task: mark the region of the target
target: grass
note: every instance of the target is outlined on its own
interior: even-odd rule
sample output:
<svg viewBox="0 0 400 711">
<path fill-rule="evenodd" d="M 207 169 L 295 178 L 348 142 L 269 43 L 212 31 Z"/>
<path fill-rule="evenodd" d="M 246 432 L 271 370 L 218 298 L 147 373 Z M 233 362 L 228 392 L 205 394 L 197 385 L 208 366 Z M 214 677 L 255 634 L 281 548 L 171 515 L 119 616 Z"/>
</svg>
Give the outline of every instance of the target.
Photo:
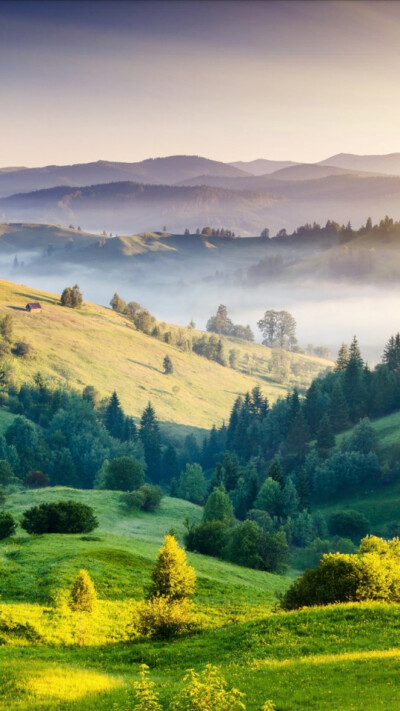
<svg viewBox="0 0 400 711">
<path fill-rule="evenodd" d="M 276 592 L 284 592 L 290 579 L 248 569 L 203 556 L 188 553 L 189 562 L 195 566 L 199 583 L 194 602 L 203 616 L 203 631 L 167 643 L 130 638 L 120 632 L 134 616 L 138 600 L 143 597 L 158 548 L 165 533 L 172 528 L 182 537 L 184 516 L 198 520 L 202 509 L 190 503 L 165 497 L 157 514 L 127 514 L 119 507 L 119 492 L 83 491 L 60 488 L 15 493 L 8 498 L 7 508 L 19 520 L 25 508 L 37 503 L 70 498 L 93 505 L 101 525 L 90 534 L 29 536 L 19 529 L 15 539 L 0 543 L 0 664 L 2 679 L 0 694 L 0 711 L 127 711 L 134 706 L 133 680 L 138 677 L 140 663 L 148 664 L 165 710 L 176 694 L 188 666 L 199 670 L 209 663 L 217 664 L 230 684 L 245 692 L 247 711 L 258 711 L 267 699 L 273 699 L 278 711 L 370 711 L 399 708 L 400 634 L 400 606 L 374 603 L 340 605 L 285 613 L 272 613 Z M 77 645 L 76 621 L 66 615 L 62 597 L 82 565 L 89 570 L 100 596 L 96 615 L 87 628 L 84 647 Z"/>
<path fill-rule="evenodd" d="M 208 429 L 215 423 L 220 424 L 226 419 L 236 397 L 259 385 L 272 403 L 296 385 L 301 389 L 307 387 L 313 378 L 329 365 L 329 361 L 296 354 L 288 354 L 289 369 L 286 381 L 279 383 L 269 368 L 271 356 L 271 350 L 260 345 L 226 339 L 226 350 L 236 348 L 239 352 L 239 369 L 235 371 L 192 353 L 183 352 L 177 348 L 137 331 L 127 319 L 109 309 L 85 302 L 80 311 L 59 306 L 59 296 L 3 281 L 0 285 L 0 315 L 12 314 L 14 321 L 14 341 L 23 340 L 31 344 L 34 357 L 26 359 L 11 356 L 13 380 L 18 383 L 28 380 L 39 371 L 47 378 L 81 390 L 86 385 L 93 385 L 102 396 L 109 396 L 116 389 L 127 413 L 139 417 L 150 399 L 159 418 L 177 433 Z M 43 306 L 41 314 L 29 314 L 24 310 L 27 301 L 39 301 Z M 173 363 L 175 373 L 166 376 L 163 371 L 163 359 L 168 353 Z M 0 430 L 5 420 L 5 414 L 0 420 Z"/>
</svg>

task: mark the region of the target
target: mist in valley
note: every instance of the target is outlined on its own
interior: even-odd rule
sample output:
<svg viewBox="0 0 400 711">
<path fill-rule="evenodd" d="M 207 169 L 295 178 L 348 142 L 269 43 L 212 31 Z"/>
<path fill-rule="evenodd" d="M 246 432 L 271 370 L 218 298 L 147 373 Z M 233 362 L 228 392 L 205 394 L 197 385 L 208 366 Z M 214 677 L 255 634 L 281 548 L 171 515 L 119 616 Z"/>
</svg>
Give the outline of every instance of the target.
<svg viewBox="0 0 400 711">
<path fill-rule="evenodd" d="M 352 284 L 341 281 L 309 281 L 296 285 L 276 280 L 256 286 L 244 282 L 241 273 L 236 279 L 234 272 L 225 277 L 217 272 L 205 274 L 205 267 L 196 267 L 194 260 L 185 263 L 162 261 L 158 264 L 135 266 L 110 265 L 102 269 L 59 262 L 43 263 L 39 254 L 32 252 L 18 253 L 18 267 L 14 262 L 14 256 L 7 254 L 0 255 L 1 278 L 58 294 L 68 285 L 79 284 L 86 300 L 107 306 L 115 291 L 126 301 L 137 301 L 147 308 L 159 320 L 185 326 L 193 319 L 198 329 L 205 330 L 208 318 L 215 313 L 219 304 L 226 304 L 232 322 L 251 326 L 257 342 L 263 340 L 256 323 L 268 309 L 288 310 L 297 321 L 297 335 L 300 347 L 306 349 L 308 345 L 329 347 L 333 359 L 342 342 L 350 342 L 353 335 L 357 335 L 364 357 L 371 366 L 379 361 L 385 344 L 390 336 L 399 330 L 400 294 L 394 286 L 375 286 L 365 283 Z"/>
</svg>

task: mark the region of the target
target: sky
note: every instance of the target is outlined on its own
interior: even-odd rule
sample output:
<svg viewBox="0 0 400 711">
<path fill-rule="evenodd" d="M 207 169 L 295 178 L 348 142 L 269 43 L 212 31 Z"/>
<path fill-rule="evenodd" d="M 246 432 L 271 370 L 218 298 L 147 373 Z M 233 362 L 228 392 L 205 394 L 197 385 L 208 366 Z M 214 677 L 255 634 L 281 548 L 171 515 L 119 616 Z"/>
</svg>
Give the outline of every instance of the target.
<svg viewBox="0 0 400 711">
<path fill-rule="evenodd" d="M 85 162 L 98 160 L 137 161 L 150 157 L 180 154 L 199 155 L 222 161 L 251 160 L 261 158 L 314 162 L 340 152 L 379 154 L 400 151 L 400 3 L 383 0 L 305 1 L 204 0 L 123 2 L 69 1 L 0 2 L 0 166 L 28 166 Z"/>
</svg>

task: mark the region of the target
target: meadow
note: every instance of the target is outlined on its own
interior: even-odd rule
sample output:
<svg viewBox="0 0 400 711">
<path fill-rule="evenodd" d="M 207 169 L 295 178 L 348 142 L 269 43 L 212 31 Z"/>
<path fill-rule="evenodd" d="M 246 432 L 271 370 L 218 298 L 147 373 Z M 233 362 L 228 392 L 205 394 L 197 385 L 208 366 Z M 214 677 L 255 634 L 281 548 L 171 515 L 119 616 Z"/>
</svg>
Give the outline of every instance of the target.
<svg viewBox="0 0 400 711">
<path fill-rule="evenodd" d="M 276 593 L 282 593 L 290 583 L 290 578 L 243 568 L 201 555 L 188 554 L 189 562 L 196 567 L 198 585 L 194 602 L 202 620 L 201 631 L 167 642 L 151 641 L 129 633 L 129 626 L 149 582 L 151 569 L 164 534 L 173 529 L 182 540 L 184 518 L 199 519 L 201 507 L 166 496 L 158 513 L 126 513 L 119 507 L 119 492 L 83 491 L 57 488 L 31 492 L 16 492 L 8 498 L 7 509 L 19 519 L 24 509 L 34 503 L 68 498 L 92 504 L 101 525 L 91 535 L 55 535 L 29 536 L 19 529 L 14 540 L 1 543 L 0 661 L 2 672 L 0 708 L 6 710 L 61 711 L 128 711 L 134 707 L 133 681 L 138 677 L 140 664 L 147 663 L 165 709 L 175 696 L 187 668 L 202 669 L 208 662 L 218 665 L 229 683 L 244 692 L 247 711 L 258 711 L 267 698 L 273 700 L 278 711 L 324 710 L 367 711 L 398 708 L 400 695 L 396 680 L 400 667 L 400 606 L 376 603 L 350 604 L 286 613 L 277 611 Z M 80 567 L 86 567 L 95 582 L 100 602 L 83 645 L 78 645 L 72 620 L 65 609 L 68 590 Z"/>
<path fill-rule="evenodd" d="M 3 281 L 0 284 L 0 316 L 11 314 L 14 320 L 14 341 L 27 341 L 32 347 L 32 355 L 28 358 L 11 357 L 12 378 L 17 385 L 30 380 L 39 370 L 46 379 L 81 390 L 87 385 L 94 386 L 102 397 L 109 396 L 116 389 L 126 413 L 138 418 L 150 399 L 155 408 L 158 418 L 170 431 L 178 436 L 192 431 L 202 433 L 214 424 L 220 425 L 227 417 L 235 399 L 258 385 L 272 402 L 296 386 L 303 391 L 319 373 L 331 365 L 330 361 L 298 354 L 286 354 L 287 368 L 283 378 L 271 371 L 272 350 L 264 346 L 234 339 L 224 339 L 226 354 L 233 348 L 238 351 L 238 369 L 222 366 L 192 352 L 187 352 L 137 331 L 132 323 L 111 309 L 85 302 L 80 310 L 60 307 L 59 296 Z M 42 313 L 29 315 L 25 310 L 26 302 L 42 303 Z M 173 374 L 166 376 L 163 369 L 163 358 L 170 355 L 174 369 Z M 164 324 L 165 329 L 187 333 L 186 329 Z M 191 337 L 202 334 L 192 330 Z"/>
</svg>

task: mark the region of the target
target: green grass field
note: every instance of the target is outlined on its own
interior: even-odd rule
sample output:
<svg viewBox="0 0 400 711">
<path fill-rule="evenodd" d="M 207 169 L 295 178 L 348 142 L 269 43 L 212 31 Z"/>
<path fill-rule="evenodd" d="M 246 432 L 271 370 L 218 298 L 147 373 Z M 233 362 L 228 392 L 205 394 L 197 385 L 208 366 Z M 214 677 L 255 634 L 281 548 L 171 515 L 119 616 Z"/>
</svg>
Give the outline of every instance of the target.
<svg viewBox="0 0 400 711">
<path fill-rule="evenodd" d="M 202 669 L 208 662 L 218 665 L 229 682 L 245 693 L 247 711 L 258 711 L 268 698 L 275 702 L 277 711 L 359 711 L 394 710 L 400 707 L 400 621 L 400 606 L 372 603 L 345 605 L 287 613 L 273 612 L 276 592 L 284 592 L 290 579 L 247 569 L 199 555 L 187 555 L 197 571 L 198 587 L 194 601 L 204 620 L 202 631 L 167 642 L 152 642 L 138 638 L 131 641 L 120 632 L 112 639 L 110 629 L 125 626 L 148 583 L 150 571 L 164 534 L 173 528 L 182 537 L 184 516 L 197 520 L 202 509 L 184 501 L 165 498 L 158 514 L 125 514 L 118 504 L 119 492 L 81 491 L 60 488 L 14 494 L 8 498 L 7 507 L 19 520 L 24 509 L 36 502 L 73 498 L 93 505 L 101 525 L 90 535 L 29 536 L 19 529 L 14 540 L 0 543 L 0 667 L 1 673 L 0 710 L 7 711 L 129 711 L 134 705 L 133 680 L 138 676 L 140 663 L 147 663 L 158 687 L 164 710 L 175 696 L 187 667 Z M 93 621 L 94 636 L 82 647 L 65 640 L 54 600 L 60 608 L 60 592 L 67 589 L 81 566 L 87 568 L 95 581 L 104 618 L 102 630 Z M 35 629 L 43 633 L 42 639 L 34 636 Z M 25 625 L 31 619 L 31 630 Z"/>
<path fill-rule="evenodd" d="M 192 353 L 185 352 L 140 332 L 124 317 L 109 309 L 84 302 L 83 308 L 78 311 L 59 306 L 59 296 L 3 281 L 0 285 L 0 315 L 12 314 L 14 321 L 14 341 L 27 341 L 33 348 L 33 357 L 28 359 L 11 356 L 12 376 L 16 383 L 24 382 L 40 370 L 45 377 L 81 389 L 88 384 L 94 386 L 102 396 L 108 396 L 116 390 L 127 413 L 139 417 L 150 399 L 161 421 L 174 427 L 176 432 L 185 434 L 188 430 L 207 429 L 227 418 L 236 396 L 251 390 L 257 383 L 272 402 L 296 385 L 304 390 L 315 376 L 329 365 L 329 361 L 296 354 L 287 354 L 289 368 L 286 380 L 278 383 L 269 369 L 271 350 L 263 346 L 226 338 L 226 349 L 235 348 L 239 351 L 239 370 L 223 366 Z M 28 301 L 39 301 L 43 307 L 41 313 L 29 314 L 24 310 Z M 168 354 L 173 362 L 174 374 L 166 376 L 163 371 L 163 358 Z M 0 419 L 0 430 L 4 419 Z"/>
</svg>

